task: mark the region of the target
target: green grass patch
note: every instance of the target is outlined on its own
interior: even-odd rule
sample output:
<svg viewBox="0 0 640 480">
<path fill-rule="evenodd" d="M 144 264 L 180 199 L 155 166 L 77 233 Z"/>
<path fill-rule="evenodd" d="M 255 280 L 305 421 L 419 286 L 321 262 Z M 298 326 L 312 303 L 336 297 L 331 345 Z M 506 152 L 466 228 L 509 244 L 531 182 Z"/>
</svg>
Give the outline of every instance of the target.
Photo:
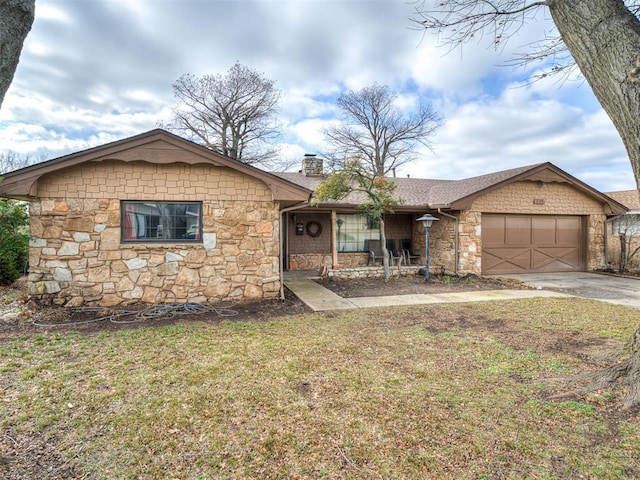
<svg viewBox="0 0 640 480">
<path fill-rule="evenodd" d="M 17 448 L 27 439 L 56 450 L 55 465 L 73 469 L 73 475 L 94 479 L 299 478 L 363 479 L 426 478 L 589 478 L 620 479 L 640 476 L 637 440 L 640 431 L 638 417 L 621 417 L 616 408 L 621 400 L 618 392 L 608 392 L 567 402 L 550 403 L 543 396 L 560 386 L 542 381 L 553 374 L 582 372 L 585 351 L 614 338 L 621 344 L 637 325 L 637 311 L 581 299 L 537 299 L 500 302 L 377 309 L 289 317 L 270 322 L 183 323 L 160 327 L 151 326 L 89 335 L 73 332 L 39 333 L 6 340 L 0 348 L 0 373 L 4 388 L 0 424 L 11 438 L 17 462 L 7 468 L 18 469 L 30 454 Z M 43 476 L 48 464 L 41 459 Z"/>
</svg>

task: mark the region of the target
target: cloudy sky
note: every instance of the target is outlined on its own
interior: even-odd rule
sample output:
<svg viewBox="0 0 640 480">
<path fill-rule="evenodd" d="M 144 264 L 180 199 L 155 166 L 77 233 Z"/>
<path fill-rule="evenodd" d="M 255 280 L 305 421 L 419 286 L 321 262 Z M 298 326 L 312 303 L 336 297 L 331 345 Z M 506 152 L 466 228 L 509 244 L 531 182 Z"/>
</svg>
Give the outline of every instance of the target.
<svg viewBox="0 0 640 480">
<path fill-rule="evenodd" d="M 514 167 L 549 161 L 603 192 L 636 188 L 629 162 L 616 130 L 584 82 L 529 81 L 537 66 L 512 68 L 503 65 L 513 51 L 519 51 L 554 28 L 544 14 L 517 34 L 500 53 L 491 48 L 490 40 L 452 52 L 440 46 L 436 37 L 413 29 L 414 3 L 397 0 L 36 0 L 36 21 L 27 39 L 14 81 L 0 110 L 0 150 L 51 158 L 151 130 L 168 117 L 173 98 L 171 85 L 181 74 L 224 74 L 236 61 L 255 69 L 276 82 L 282 93 L 281 115 L 284 123 L 281 151 L 284 160 L 296 160 L 304 154 L 324 151 L 322 128 L 339 116 L 334 101 L 341 92 L 378 83 L 388 85 L 400 94 L 402 105 L 411 106 L 421 97 L 446 119 L 433 141 L 433 151 L 424 151 L 420 160 L 397 173 L 422 178 L 457 179 Z"/>
</svg>

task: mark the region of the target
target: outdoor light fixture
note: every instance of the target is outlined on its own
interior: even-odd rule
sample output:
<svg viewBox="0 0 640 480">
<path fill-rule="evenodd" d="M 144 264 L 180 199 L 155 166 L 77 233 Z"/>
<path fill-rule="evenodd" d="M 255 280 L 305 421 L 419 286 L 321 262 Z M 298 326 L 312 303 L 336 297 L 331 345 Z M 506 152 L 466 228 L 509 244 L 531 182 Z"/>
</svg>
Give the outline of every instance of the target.
<svg viewBox="0 0 640 480">
<path fill-rule="evenodd" d="M 429 240 L 430 228 L 433 222 L 439 220 L 438 218 L 429 214 L 425 214 L 416 220 L 422 223 L 425 229 L 425 243 L 426 259 L 426 263 L 425 282 L 428 283 L 429 281 Z"/>
</svg>

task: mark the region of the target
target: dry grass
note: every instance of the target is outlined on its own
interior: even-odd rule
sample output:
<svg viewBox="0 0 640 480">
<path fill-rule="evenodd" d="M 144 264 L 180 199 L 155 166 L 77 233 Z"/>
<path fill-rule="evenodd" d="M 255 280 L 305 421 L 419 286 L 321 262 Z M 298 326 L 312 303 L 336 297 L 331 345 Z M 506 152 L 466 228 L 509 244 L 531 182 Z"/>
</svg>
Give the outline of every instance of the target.
<svg viewBox="0 0 640 480">
<path fill-rule="evenodd" d="M 620 392 L 603 392 L 571 402 L 551 403 L 543 399 L 563 386 L 542 381 L 547 377 L 595 368 L 602 363 L 602 348 L 619 347 L 637 324 L 637 310 L 581 299 L 538 299 L 531 300 L 381 309 L 286 317 L 273 322 L 185 323 L 87 335 L 72 331 L 23 334 L 0 345 L 2 396 L 0 455 L 12 457 L 0 470 L 5 478 L 176 479 L 314 479 L 429 478 L 482 479 L 568 478 L 619 479 L 640 477 L 639 413 L 619 414 Z"/>
</svg>

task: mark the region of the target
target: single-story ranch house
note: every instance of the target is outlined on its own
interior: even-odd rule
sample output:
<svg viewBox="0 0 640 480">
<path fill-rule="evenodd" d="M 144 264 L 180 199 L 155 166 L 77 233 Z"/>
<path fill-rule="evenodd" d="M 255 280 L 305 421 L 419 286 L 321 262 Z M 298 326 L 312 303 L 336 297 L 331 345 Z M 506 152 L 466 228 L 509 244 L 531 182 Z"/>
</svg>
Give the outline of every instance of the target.
<svg viewBox="0 0 640 480">
<path fill-rule="evenodd" d="M 31 238 L 29 279 L 30 295 L 38 300 L 67 306 L 96 305 L 110 306 L 138 302 L 212 302 L 224 299 L 243 300 L 277 298 L 282 290 L 283 270 L 301 269 L 344 271 L 377 263 L 370 252 L 379 247 L 380 227 L 359 210 L 357 197 L 310 207 L 311 193 L 323 178 L 322 159 L 306 155 L 300 173 L 268 173 L 223 156 L 158 128 L 136 136 L 7 173 L 0 185 L 0 196 L 30 201 Z M 504 274 L 517 272 L 586 271 L 604 266 L 605 219 L 626 211 L 626 207 L 575 178 L 548 162 L 461 180 L 431 180 L 396 177 L 396 196 L 404 199 L 393 214 L 385 215 L 385 231 L 391 250 L 411 264 L 425 265 L 425 230 L 416 219 L 428 212 L 438 218 L 430 230 L 430 265 L 435 269 L 460 274 Z"/>
</svg>

